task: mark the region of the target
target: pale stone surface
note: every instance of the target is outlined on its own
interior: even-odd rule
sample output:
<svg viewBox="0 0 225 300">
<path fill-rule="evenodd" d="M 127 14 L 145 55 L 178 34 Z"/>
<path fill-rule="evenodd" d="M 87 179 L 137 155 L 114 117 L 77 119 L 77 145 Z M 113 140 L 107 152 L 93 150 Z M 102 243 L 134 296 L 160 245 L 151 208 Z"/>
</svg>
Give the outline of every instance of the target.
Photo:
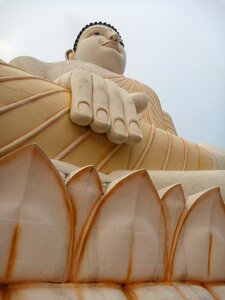
<svg viewBox="0 0 225 300">
<path fill-rule="evenodd" d="M 197 194 L 185 195 L 181 185 L 168 186 L 158 191 L 145 170 L 139 170 L 112 181 L 104 191 L 99 175 L 92 166 L 78 169 L 69 176 L 65 185 L 54 167 L 38 146 L 32 145 L 17 151 L 0 160 L 1 213 L 0 218 L 2 239 L 0 244 L 1 262 L 1 283 L 10 283 L 27 281 L 58 282 L 116 282 L 122 284 L 147 281 L 184 281 L 207 282 L 223 282 L 225 274 L 224 250 L 225 246 L 224 228 L 225 224 L 225 207 L 218 188 L 203 190 Z"/>
<path fill-rule="evenodd" d="M 143 167 L 150 169 L 188 170 L 203 169 L 225 169 L 225 153 L 208 147 L 192 144 L 177 136 L 175 128 L 169 115 L 163 112 L 157 95 L 148 87 L 136 81 L 122 76 L 126 62 L 126 55 L 119 36 L 112 28 L 104 25 L 96 25 L 87 28 L 81 35 L 76 49 L 67 51 L 67 61 L 54 63 L 45 63 L 31 57 L 21 57 L 14 59 L 11 63 L 31 73 L 56 82 L 71 91 L 70 119 L 77 125 L 89 125 L 94 132 L 105 133 L 111 142 L 116 143 L 140 144 L 131 148 L 122 146 L 115 148 L 111 147 L 105 142 L 108 154 L 107 158 L 103 150 L 104 159 L 98 156 L 90 162 L 98 167 L 97 162 L 99 162 L 99 169 L 105 173 L 112 171 L 112 165 L 116 165 L 116 169 L 135 169 Z M 75 158 L 75 152 L 71 150 L 72 146 L 58 153 L 56 157 L 49 153 L 51 158 L 59 158 L 76 165 L 84 165 L 83 161 L 79 163 Z M 146 106 L 146 96 L 149 103 L 148 108 L 138 117 L 136 111 L 140 113 Z M 86 134 L 81 140 L 87 139 Z"/>
<path fill-rule="evenodd" d="M 64 282 L 68 276 L 68 270 L 70 261 L 72 242 L 71 227 L 73 220 L 71 205 L 65 186 L 58 173 L 48 159 L 37 146 L 32 146 L 16 152 L 0 161 L 0 193 L 1 197 L 0 206 L 0 236 L 1 234 L 0 249 L 1 257 L 0 282 L 5 283 L 27 281 L 45 281 Z"/>
<path fill-rule="evenodd" d="M 221 170 L 215 170 L 213 171 L 148 171 L 154 184 L 159 190 L 177 183 L 180 183 L 186 195 L 191 196 L 189 195 L 194 194 L 210 188 L 212 187 L 219 186 L 224 201 L 225 203 L 225 171 Z M 108 174 L 107 178 L 108 182 L 124 176 L 130 173 L 130 171 L 116 171 Z"/>
<path fill-rule="evenodd" d="M 2 112 L 0 120 L 1 139 L 0 142 L 0 155 L 3 156 L 13 150 L 24 145 L 32 143 L 38 143 L 50 158 L 57 159 L 80 166 L 91 164 L 96 166 L 101 172 L 106 173 L 120 169 L 136 169 L 144 167 L 148 169 L 179 170 L 214 169 L 223 168 L 223 164 L 217 165 L 216 160 L 213 160 L 214 154 L 203 147 L 188 142 L 174 134 L 165 130 L 163 123 L 163 115 L 155 114 L 150 110 L 150 106 L 146 109 L 139 122 L 143 137 L 142 141 L 139 144 L 132 146 L 125 144 L 117 145 L 109 141 L 104 134 L 96 134 L 88 126 L 79 126 L 72 123 L 69 117 L 70 105 L 70 94 L 68 90 L 63 89 L 57 85 L 36 77 L 5 64 L 1 64 L 0 69 L 2 73 L 0 75 L 1 103 L 0 111 Z M 153 107 L 158 113 L 159 109 L 155 96 L 146 87 L 146 93 L 153 96 L 154 103 Z M 115 79 L 116 83 L 123 85 L 125 79 L 120 77 Z M 134 92 L 138 91 L 139 83 L 135 83 L 136 88 Z M 91 155 L 88 149 L 92 148 Z"/>
<path fill-rule="evenodd" d="M 168 299 L 169 300 L 215 300 L 213 299 L 223 300 L 224 285 L 211 286 L 207 286 L 208 290 L 200 285 L 194 284 L 186 285 L 188 284 L 166 284 L 162 285 L 154 283 L 155 284 L 145 284 L 125 285 L 124 287 L 114 284 L 104 283 L 106 284 L 60 284 L 48 283 L 50 284 L 42 283 L 26 283 L 28 284 L 13 285 L 0 289 L 0 300 L 5 299 L 2 297 L 9 297 L 13 300 L 37 300 L 41 299 L 46 300 L 96 300 L 100 299 L 103 300 L 123 300 L 132 299 L 139 300 L 146 299 L 153 300 L 157 299 L 162 300 Z"/>
<path fill-rule="evenodd" d="M 179 284 L 171 284 L 173 285 L 167 284 L 162 285 L 155 283 L 151 284 L 146 284 L 130 286 L 129 285 L 128 290 L 132 296 L 136 299 L 141 299 L 156 300 L 154 299 L 163 300 L 193 300 L 191 299 L 200 300 L 213 300 L 214 298 L 208 291 L 199 285 L 189 284 L 191 285 Z M 222 297 L 217 299 L 223 299 Z"/>
<path fill-rule="evenodd" d="M 105 25 L 96 25 L 83 30 L 76 49 L 66 51 L 67 61 L 55 63 L 45 63 L 31 57 L 19 57 L 10 62 L 21 69 L 0 62 L 0 89 L 1 93 L 0 112 L 0 157 L 13 150 L 34 142 L 40 145 L 53 161 L 55 168 L 38 146 L 29 146 L 12 153 L 0 160 L 0 228 L 1 232 L 0 253 L 0 283 L 9 285 L 0 287 L 0 299 L 24 300 L 37 299 L 76 299 L 80 300 L 103 299 L 133 300 L 154 299 L 185 299 L 208 300 L 224 298 L 225 265 L 225 205 L 223 201 L 225 197 L 225 151 L 212 146 L 192 144 L 177 135 L 171 117 L 162 110 L 158 97 L 150 88 L 136 81 L 123 76 L 126 61 L 126 57 L 121 38 L 115 30 Z M 110 172 L 120 169 L 138 169 L 143 167 L 154 171 L 140 170 L 132 173 L 125 171 Z M 97 167 L 89 166 L 80 169 L 74 165 L 82 166 L 92 164 Z M 217 171 L 189 171 L 187 170 L 213 170 Z M 104 175 L 96 170 L 111 174 Z M 211 283 L 201 287 L 204 282 Z"/>
</svg>

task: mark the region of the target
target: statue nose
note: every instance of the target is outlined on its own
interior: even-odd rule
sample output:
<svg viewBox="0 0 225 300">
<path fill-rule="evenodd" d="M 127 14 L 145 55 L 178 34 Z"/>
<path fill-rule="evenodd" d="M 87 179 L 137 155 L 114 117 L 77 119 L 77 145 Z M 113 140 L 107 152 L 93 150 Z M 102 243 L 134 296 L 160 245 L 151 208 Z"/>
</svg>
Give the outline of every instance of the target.
<svg viewBox="0 0 225 300">
<path fill-rule="evenodd" d="M 119 37 L 117 33 L 110 33 L 109 35 L 109 39 L 110 39 L 117 42 L 119 41 Z"/>
</svg>

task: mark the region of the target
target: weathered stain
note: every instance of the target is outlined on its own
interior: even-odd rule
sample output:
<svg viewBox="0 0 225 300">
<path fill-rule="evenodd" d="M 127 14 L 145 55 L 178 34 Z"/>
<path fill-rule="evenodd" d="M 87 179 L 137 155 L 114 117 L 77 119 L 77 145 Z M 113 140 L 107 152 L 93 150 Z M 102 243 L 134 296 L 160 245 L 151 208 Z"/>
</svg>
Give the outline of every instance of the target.
<svg viewBox="0 0 225 300">
<path fill-rule="evenodd" d="M 122 290 L 124 294 L 127 299 L 128 300 L 137 300 L 137 298 L 135 292 L 130 290 L 130 289 L 125 288 Z"/>
<path fill-rule="evenodd" d="M 76 295 L 78 299 L 79 300 L 84 300 L 84 299 L 81 288 L 80 287 L 76 287 L 75 291 L 76 289 Z"/>
<path fill-rule="evenodd" d="M 188 213 L 188 209 L 184 209 L 177 223 L 177 225 L 175 229 L 173 237 L 171 246 L 170 257 L 168 263 L 168 269 L 167 280 L 171 281 L 173 276 L 174 263 L 176 250 L 177 250 L 178 242 L 183 225 L 186 219 Z"/>
<path fill-rule="evenodd" d="M 75 251 L 74 254 L 74 263 L 71 267 L 71 271 L 70 278 L 71 281 L 76 280 L 76 278 L 79 272 L 82 259 L 84 255 L 86 245 L 91 231 L 95 224 L 98 212 L 101 206 L 103 197 L 101 194 L 96 200 L 90 211 L 89 215 L 88 215 L 86 220 L 81 231 L 79 238 L 77 242 L 76 251 L 77 254 L 75 258 Z"/>
<path fill-rule="evenodd" d="M 32 153 L 33 159 L 37 159 L 42 161 L 43 164 L 44 162 L 44 167 L 48 169 L 49 172 L 55 180 L 58 188 L 60 191 L 62 196 L 61 199 L 64 203 L 65 210 L 66 210 L 68 226 L 68 233 L 67 231 L 68 237 L 67 241 L 68 243 L 67 266 L 63 281 L 67 281 L 68 279 L 70 266 L 71 264 L 73 247 L 74 231 L 75 233 L 74 228 L 76 225 L 76 209 L 73 205 L 65 185 L 59 173 L 56 169 L 55 167 L 49 160 L 45 153 L 36 145 L 32 145 L 27 147 L 32 147 Z"/>
<path fill-rule="evenodd" d="M 184 297 L 184 300 L 189 300 L 190 298 L 185 295 L 184 292 L 182 292 L 179 288 L 179 286 L 178 288 L 175 284 L 174 286 L 175 290 L 179 293 L 179 296 L 180 294 L 183 299 Z"/>
<path fill-rule="evenodd" d="M 209 240 L 208 255 L 208 261 L 207 274 L 209 278 L 210 275 L 211 262 L 212 248 L 212 240 L 213 242 L 212 237 L 212 233 L 210 233 Z"/>
<path fill-rule="evenodd" d="M 78 252 L 78 248 L 76 249 L 78 253 L 78 257 L 76 261 L 77 262 L 74 266 L 73 270 L 73 274 L 71 274 L 70 279 L 71 281 L 74 280 L 76 281 L 79 273 L 83 258 L 85 249 L 87 244 L 90 237 L 91 232 L 94 227 L 100 212 L 102 209 L 104 205 L 112 196 L 117 191 L 130 180 L 134 177 L 141 175 L 148 173 L 147 172 L 143 170 L 139 170 L 132 174 L 128 177 L 120 181 L 114 186 L 112 188 L 106 195 L 102 195 L 96 202 L 91 211 L 86 221 L 88 224 L 88 228 L 87 228 L 85 236 L 83 238 L 82 244 L 79 248 L 81 249 Z"/>
<path fill-rule="evenodd" d="M 12 239 L 10 252 L 9 256 L 8 265 L 6 271 L 6 276 L 5 274 L 6 280 L 9 280 L 11 277 L 15 263 L 17 252 L 17 246 L 20 233 L 20 228 L 18 223 L 14 231 Z"/>
<path fill-rule="evenodd" d="M 91 166 L 92 167 L 87 167 L 82 170 L 73 177 L 71 179 L 68 183 L 68 188 L 74 213 L 74 217 L 75 216 L 77 211 L 76 202 L 76 195 L 73 194 L 72 189 L 70 193 L 70 187 L 71 183 L 73 187 L 79 180 L 82 180 L 82 176 L 88 174 L 88 181 L 87 179 L 88 184 L 86 184 L 86 189 L 89 184 L 90 180 L 91 177 L 95 176 L 96 182 L 99 190 L 99 194 L 94 201 L 92 206 L 90 207 L 88 213 L 87 211 L 87 216 L 83 223 L 80 231 L 78 236 L 75 236 L 76 230 L 77 218 L 74 222 L 74 230 L 73 228 L 74 234 L 73 241 L 72 254 L 72 258 L 70 268 L 70 274 L 69 276 L 70 280 L 73 280 L 73 275 L 76 271 L 77 261 L 79 260 L 80 252 L 82 248 L 83 242 L 84 240 L 89 227 L 90 220 L 92 220 L 93 213 L 93 209 L 95 213 L 95 208 L 96 204 L 98 204 L 103 195 L 102 186 L 99 186 L 99 181 L 101 185 L 101 182 L 99 176 L 95 169 Z"/>
</svg>

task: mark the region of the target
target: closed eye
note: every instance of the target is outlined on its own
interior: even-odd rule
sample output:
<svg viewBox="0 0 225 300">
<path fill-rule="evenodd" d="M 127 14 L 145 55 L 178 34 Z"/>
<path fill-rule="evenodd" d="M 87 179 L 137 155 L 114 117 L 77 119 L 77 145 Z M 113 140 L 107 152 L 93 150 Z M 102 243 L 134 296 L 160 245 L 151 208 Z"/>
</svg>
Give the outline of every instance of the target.
<svg viewBox="0 0 225 300">
<path fill-rule="evenodd" d="M 94 35 L 100 35 L 100 33 L 99 32 L 95 32 Z"/>
</svg>

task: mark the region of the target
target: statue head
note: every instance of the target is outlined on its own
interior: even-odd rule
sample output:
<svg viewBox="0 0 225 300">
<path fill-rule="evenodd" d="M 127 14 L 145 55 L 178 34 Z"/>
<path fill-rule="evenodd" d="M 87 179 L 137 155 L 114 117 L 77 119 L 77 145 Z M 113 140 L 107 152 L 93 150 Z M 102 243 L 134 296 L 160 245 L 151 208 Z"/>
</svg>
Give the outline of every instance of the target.
<svg viewBox="0 0 225 300">
<path fill-rule="evenodd" d="M 92 63 L 116 73 L 123 74 L 125 68 L 126 62 L 126 55 L 123 42 L 119 33 L 114 27 L 109 24 L 100 22 L 95 22 L 85 26 L 80 32 L 77 37 L 75 41 L 73 49 L 67 50 L 66 53 L 66 59 L 73 60 L 79 60 L 88 62 Z"/>
</svg>

